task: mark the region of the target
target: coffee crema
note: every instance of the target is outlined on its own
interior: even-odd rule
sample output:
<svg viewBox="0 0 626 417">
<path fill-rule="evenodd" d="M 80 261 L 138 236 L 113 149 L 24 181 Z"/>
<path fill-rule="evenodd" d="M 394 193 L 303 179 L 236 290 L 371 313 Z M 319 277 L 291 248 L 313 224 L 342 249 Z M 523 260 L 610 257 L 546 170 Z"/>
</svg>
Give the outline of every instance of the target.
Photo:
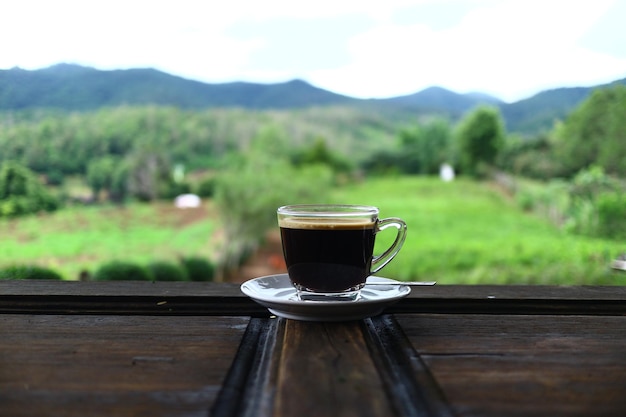
<svg viewBox="0 0 626 417">
<path fill-rule="evenodd" d="M 279 220 L 279 227 L 284 228 L 309 229 L 327 230 L 344 229 L 361 229 L 374 228 L 377 222 L 367 219 L 345 218 L 333 218 L 332 220 L 315 217 L 308 218 L 306 217 L 301 217 L 299 218 L 285 218 Z"/>
<path fill-rule="evenodd" d="M 280 219 L 279 223 L 284 254 L 289 276 L 296 286 L 303 290 L 331 292 L 353 291 L 361 288 L 370 274 L 375 238 L 376 222 L 369 219 L 326 219 L 306 218 L 290 218 Z"/>
</svg>

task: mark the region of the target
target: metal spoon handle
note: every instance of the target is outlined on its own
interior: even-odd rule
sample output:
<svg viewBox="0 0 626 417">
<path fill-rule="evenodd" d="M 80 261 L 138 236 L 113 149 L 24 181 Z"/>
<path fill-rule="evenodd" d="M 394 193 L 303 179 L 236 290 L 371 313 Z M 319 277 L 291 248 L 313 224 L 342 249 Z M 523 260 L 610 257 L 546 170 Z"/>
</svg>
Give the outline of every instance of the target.
<svg viewBox="0 0 626 417">
<path fill-rule="evenodd" d="M 432 286 L 436 284 L 436 281 L 373 281 L 369 281 L 365 284 L 368 285 L 397 285 L 420 286 Z"/>
</svg>

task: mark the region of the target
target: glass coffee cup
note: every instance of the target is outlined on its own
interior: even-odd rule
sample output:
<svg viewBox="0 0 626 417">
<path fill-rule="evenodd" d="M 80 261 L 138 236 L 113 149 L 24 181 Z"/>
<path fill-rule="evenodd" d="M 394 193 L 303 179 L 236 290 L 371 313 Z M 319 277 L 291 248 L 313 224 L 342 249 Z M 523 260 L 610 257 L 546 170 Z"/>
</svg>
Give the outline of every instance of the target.
<svg viewBox="0 0 626 417">
<path fill-rule="evenodd" d="M 278 208 L 277 212 L 284 255 L 289 277 L 295 288 L 300 300 L 325 301 L 352 301 L 357 300 L 368 276 L 378 271 L 391 261 L 400 250 L 406 237 L 407 226 L 405 222 L 398 218 L 387 218 L 380 220 L 378 208 L 372 206 L 350 205 L 324 205 L 289 205 Z M 390 227 L 396 228 L 396 238 L 390 247 L 379 256 L 373 256 L 376 233 Z"/>
</svg>

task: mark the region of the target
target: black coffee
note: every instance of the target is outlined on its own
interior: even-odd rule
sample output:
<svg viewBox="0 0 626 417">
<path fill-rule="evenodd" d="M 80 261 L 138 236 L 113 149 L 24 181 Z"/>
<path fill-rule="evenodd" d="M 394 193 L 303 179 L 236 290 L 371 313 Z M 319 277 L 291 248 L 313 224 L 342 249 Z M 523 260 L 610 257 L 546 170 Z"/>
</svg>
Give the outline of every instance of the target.
<svg viewBox="0 0 626 417">
<path fill-rule="evenodd" d="M 347 291 L 359 288 L 370 274 L 371 264 L 375 238 L 375 223 L 365 220 L 332 220 L 333 223 L 322 223 L 318 220 L 294 219 L 284 219 L 280 221 L 280 227 L 284 254 L 289 276 L 293 282 L 306 289 L 322 292 L 336 292 Z"/>
</svg>

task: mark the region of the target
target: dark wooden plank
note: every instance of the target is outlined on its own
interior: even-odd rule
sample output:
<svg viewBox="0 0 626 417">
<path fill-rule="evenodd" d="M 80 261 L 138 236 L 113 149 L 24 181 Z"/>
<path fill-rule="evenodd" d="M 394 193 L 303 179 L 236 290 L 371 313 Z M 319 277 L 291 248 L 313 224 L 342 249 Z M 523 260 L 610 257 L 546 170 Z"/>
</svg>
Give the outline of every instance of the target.
<svg viewBox="0 0 626 417">
<path fill-rule="evenodd" d="M 258 417 L 271 416 L 273 411 L 277 372 L 277 368 L 280 356 L 280 348 L 275 348 L 284 335 L 285 320 L 273 318 L 252 318 L 249 324 L 227 377 L 224 382 L 218 398 L 215 402 L 210 415 L 216 417 L 253 416 Z"/>
<path fill-rule="evenodd" d="M 626 416 L 626 316 L 602 316 L 440 315 L 398 315 L 398 321 L 415 349 L 424 360 L 456 412 L 462 416 Z"/>
<path fill-rule="evenodd" d="M 215 417 L 230 416 L 249 416 L 262 417 L 295 415 L 328 415 L 344 416 L 361 415 L 387 415 L 413 417 L 435 416 L 448 417 L 453 415 L 449 406 L 431 375 L 416 353 L 393 317 L 387 315 L 359 322 L 337 323 L 303 323 L 279 319 L 252 319 L 211 415 Z"/>
<path fill-rule="evenodd" d="M 210 282 L 134 281 L 65 281 L 43 280 L 0 280 L 0 294 L 4 295 L 39 296 L 114 296 L 125 297 L 140 296 L 167 297 L 171 296 L 180 297 L 235 297 L 246 298 L 239 289 L 239 284 Z"/>
<path fill-rule="evenodd" d="M 0 315 L 0 416 L 14 417 L 25 416 L 164 416 L 169 415 L 206 416 L 217 395 L 239 345 L 249 319 L 245 317 L 150 317 L 135 316 L 29 315 Z"/>
<path fill-rule="evenodd" d="M 232 284 L 189 282 L 123 282 L 23 281 L 0 281 L 0 313 L 53 314 L 102 314 L 135 315 L 149 314 L 164 315 L 203 315 L 268 316 L 267 311 L 252 300 L 242 294 L 238 285 Z"/>
<path fill-rule="evenodd" d="M 379 374 L 389 398 L 396 411 L 394 415 L 412 417 L 423 417 L 428 416 L 449 417 L 453 415 L 452 411 L 441 390 L 422 360 L 412 347 L 409 341 L 395 319 L 390 314 L 363 320 L 364 333 L 373 359 L 379 370 Z"/>
<path fill-rule="evenodd" d="M 240 292 L 239 285 L 233 284 L 193 282 L 144 282 L 140 281 L 104 282 L 46 281 L 13 280 L 8 281 L 0 280 L 0 313 L 53 314 L 109 314 L 128 315 L 139 314 L 174 315 L 223 315 L 248 316 L 268 315 L 266 310 Z"/>
<path fill-rule="evenodd" d="M 374 417 L 395 415 L 393 407 L 390 403 L 378 375 L 377 369 L 370 356 L 358 322 L 335 323 L 319 323 L 290 321 L 286 325 L 277 376 L 274 415 L 279 417 L 308 416 L 345 416 Z"/>
<path fill-rule="evenodd" d="M 564 285 L 560 286 L 550 285 L 447 285 L 439 283 L 434 286 L 413 287 L 409 298 L 432 299 L 446 298 L 451 299 L 472 299 L 481 300 L 514 299 L 539 300 L 626 300 L 626 286 L 570 286 Z"/>
<path fill-rule="evenodd" d="M 237 284 L 182 282 L 75 282 L 41 281 L 0 281 L 0 313 L 89 314 L 146 314 L 169 315 L 247 315 L 261 317 L 270 317 L 267 310 L 242 294 Z M 490 314 L 626 314 L 626 287 L 511 286 L 451 286 L 440 285 L 433 287 L 415 287 L 410 296 L 389 307 L 385 312 L 397 314 L 421 312 L 426 313 L 459 313 L 468 312 Z"/>
<path fill-rule="evenodd" d="M 288 416 L 388 416 L 397 415 L 380 380 L 377 369 L 371 357 L 359 322 L 333 323 L 310 323 L 277 318 L 252 320 L 212 413 L 214 417 L 231 416 L 277 417 Z"/>
<path fill-rule="evenodd" d="M 626 287 L 612 286 L 525 286 L 507 285 L 451 286 L 440 285 L 432 287 L 414 287 L 410 296 L 388 309 L 387 312 L 396 314 L 420 312 L 450 314 L 465 313 L 488 314 L 573 314 L 626 315 Z"/>
<path fill-rule="evenodd" d="M 211 296 L 131 296 L 87 296 L 73 295 L 69 296 L 61 295 L 38 296 L 28 295 L 12 295 L 4 296 L 0 295 L 0 314 L 53 314 L 142 315 L 196 316 L 200 315 L 213 316 L 270 316 L 267 310 L 247 297 Z"/>
<path fill-rule="evenodd" d="M 69 281 L 22 280 L 0 280 L 0 295 L 14 295 L 51 296 L 55 295 L 72 296 L 146 296 L 165 297 L 169 296 L 192 297 L 223 297 L 246 298 L 239 290 L 239 284 L 210 282 L 188 282 L 104 281 L 89 281 L 85 282 Z M 468 299 L 481 300 L 490 299 L 563 300 L 626 300 L 626 286 L 572 286 L 528 285 L 447 285 L 440 283 L 435 286 L 414 287 L 408 298 L 425 299 Z"/>
</svg>

